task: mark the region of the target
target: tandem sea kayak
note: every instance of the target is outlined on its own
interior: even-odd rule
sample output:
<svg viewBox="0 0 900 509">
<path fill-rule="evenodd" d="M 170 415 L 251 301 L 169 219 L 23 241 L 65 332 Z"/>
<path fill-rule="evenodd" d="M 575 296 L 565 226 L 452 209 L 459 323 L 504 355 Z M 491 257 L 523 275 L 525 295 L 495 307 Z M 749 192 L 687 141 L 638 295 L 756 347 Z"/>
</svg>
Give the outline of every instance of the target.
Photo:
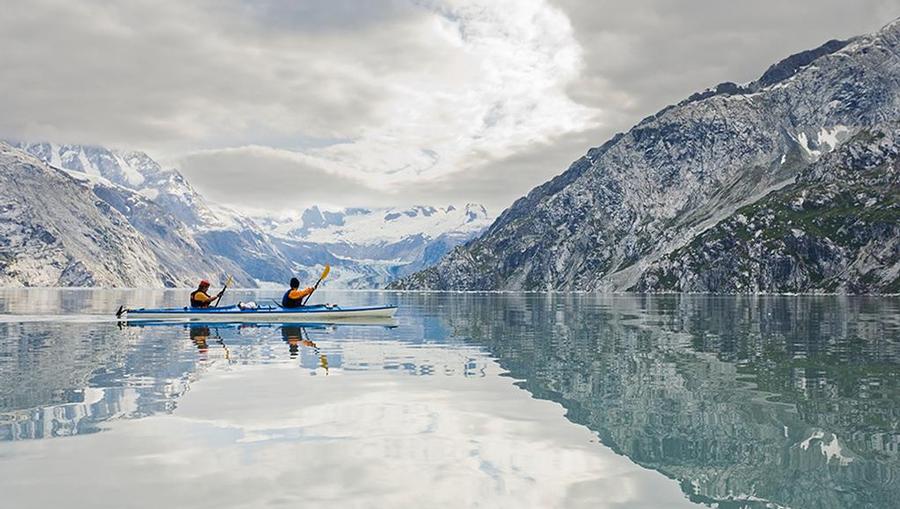
<svg viewBox="0 0 900 509">
<path fill-rule="evenodd" d="M 135 309 L 121 308 L 115 315 L 121 320 L 142 320 L 179 319 L 213 321 L 243 321 L 252 322 L 263 321 L 310 322 L 353 321 L 361 319 L 388 319 L 394 317 L 397 307 L 392 305 L 345 307 L 329 304 L 311 305 L 298 308 L 284 308 L 280 306 L 247 306 L 239 304 L 230 306 L 203 308 L 180 307 L 176 308 L 139 308 Z"/>
</svg>

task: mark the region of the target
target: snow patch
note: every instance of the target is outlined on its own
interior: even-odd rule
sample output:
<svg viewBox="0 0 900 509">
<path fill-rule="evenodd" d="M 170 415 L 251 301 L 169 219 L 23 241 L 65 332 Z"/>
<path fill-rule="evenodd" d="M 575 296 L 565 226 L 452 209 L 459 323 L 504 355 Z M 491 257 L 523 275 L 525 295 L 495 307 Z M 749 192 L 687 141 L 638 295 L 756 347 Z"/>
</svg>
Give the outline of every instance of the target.
<svg viewBox="0 0 900 509">
<path fill-rule="evenodd" d="M 145 178 L 143 174 L 126 161 L 118 154 L 113 153 L 115 160 L 121 170 L 124 177 L 131 186 L 136 188 L 145 182 Z"/>
<path fill-rule="evenodd" d="M 77 154 L 77 158 L 84 172 L 89 175 L 98 177 L 102 176 L 101 172 L 88 160 L 85 154 L 83 149 L 79 149 Z"/>
<path fill-rule="evenodd" d="M 809 437 L 799 444 L 802 450 L 808 450 L 813 444 L 813 440 L 818 445 L 822 454 L 825 455 L 828 461 L 834 460 L 842 465 L 846 465 L 854 461 L 854 458 L 845 455 L 836 435 L 830 433 L 826 433 L 822 431 L 816 431 Z"/>
<path fill-rule="evenodd" d="M 806 154 L 808 158 L 814 159 L 818 159 L 821 154 L 819 150 L 812 149 L 809 145 L 809 141 L 806 134 L 801 132 L 797 135 L 797 139 L 801 148 Z"/>
<path fill-rule="evenodd" d="M 151 200 L 156 200 L 159 195 L 159 190 L 152 188 L 146 188 L 139 191 L 140 194 Z"/>
<path fill-rule="evenodd" d="M 832 151 L 837 147 L 840 142 L 839 138 L 843 138 L 842 135 L 848 133 L 849 129 L 845 126 L 841 125 L 836 125 L 831 129 L 823 128 L 819 131 L 817 139 L 819 147 L 826 145 L 829 147 L 828 152 Z"/>
<path fill-rule="evenodd" d="M 828 153 L 834 150 L 848 136 L 844 136 L 851 131 L 845 126 L 841 125 L 837 125 L 830 128 L 821 128 L 816 135 L 815 148 L 810 146 L 811 141 L 805 132 L 801 132 L 796 135 L 798 143 L 809 159 L 816 160 L 824 153 Z M 782 165 L 786 157 L 782 156 Z"/>
</svg>

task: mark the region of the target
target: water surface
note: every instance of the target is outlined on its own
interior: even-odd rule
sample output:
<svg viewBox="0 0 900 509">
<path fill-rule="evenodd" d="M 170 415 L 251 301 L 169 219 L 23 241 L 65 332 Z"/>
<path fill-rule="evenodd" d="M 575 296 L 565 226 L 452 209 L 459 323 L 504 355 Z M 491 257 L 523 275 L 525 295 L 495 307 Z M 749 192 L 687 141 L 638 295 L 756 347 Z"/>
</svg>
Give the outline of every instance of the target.
<svg viewBox="0 0 900 509">
<path fill-rule="evenodd" d="M 421 507 L 893 507 L 900 495 L 900 300 L 891 298 L 799 297 L 626 296 L 507 294 L 322 293 L 321 299 L 349 304 L 394 303 L 400 306 L 395 326 L 298 326 L 294 324 L 119 324 L 109 316 L 118 305 L 180 305 L 186 291 L 0 290 L 0 492 L 11 507 L 266 507 L 270 506 Z M 263 301 L 275 294 L 230 292 L 230 298 Z"/>
</svg>

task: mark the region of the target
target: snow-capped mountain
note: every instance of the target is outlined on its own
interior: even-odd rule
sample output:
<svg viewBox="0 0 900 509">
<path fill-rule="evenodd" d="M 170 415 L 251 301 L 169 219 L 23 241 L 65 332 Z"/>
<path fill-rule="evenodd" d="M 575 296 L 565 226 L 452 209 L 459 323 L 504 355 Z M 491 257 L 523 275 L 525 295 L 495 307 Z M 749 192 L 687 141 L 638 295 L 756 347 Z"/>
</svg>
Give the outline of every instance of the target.
<svg viewBox="0 0 900 509">
<path fill-rule="evenodd" d="M 458 208 L 452 205 L 446 207 L 418 206 L 407 208 L 350 208 L 337 211 L 327 211 L 314 206 L 293 217 L 262 217 L 254 219 L 277 241 L 283 251 L 293 253 L 292 259 L 308 264 L 320 260 L 310 268 L 317 269 L 326 262 L 334 266 L 334 280 L 342 286 L 355 287 L 381 286 L 390 281 L 434 264 L 452 248 L 473 238 L 489 225 L 491 220 L 483 206 L 474 203 Z"/>
<path fill-rule="evenodd" d="M 298 219 L 287 219 L 281 220 L 269 218 L 266 222 L 270 228 L 269 233 L 282 237 L 325 244 L 343 243 L 361 245 L 369 245 L 394 243 L 411 236 L 420 235 L 431 240 L 444 235 L 459 235 L 466 236 L 489 226 L 489 217 L 484 207 L 477 204 L 468 204 L 459 209 L 452 205 L 442 208 L 427 206 L 417 206 L 405 209 L 385 208 L 374 209 L 352 208 L 336 211 L 322 211 L 316 206 L 306 209 Z"/>
<path fill-rule="evenodd" d="M 178 171 L 173 169 L 164 169 L 145 153 L 137 151 L 119 151 L 97 146 L 73 145 L 62 145 L 51 143 L 36 143 L 12 142 L 12 145 L 36 157 L 54 167 L 102 178 L 114 184 L 135 191 L 156 202 L 179 220 L 190 226 L 194 226 L 216 221 L 202 197 L 192 188 Z"/>
<path fill-rule="evenodd" d="M 146 197 L 98 176 L 62 170 L 50 166 L 20 150 L 0 141 L 0 279 L 0 286 L 115 286 L 138 287 L 181 286 L 193 283 L 198 276 L 220 279 L 225 271 L 235 274 L 237 278 L 253 282 L 248 276 L 227 260 L 206 256 L 186 231 L 184 225 Z"/>
<path fill-rule="evenodd" d="M 224 267 L 234 274 L 239 284 L 246 286 L 255 286 L 257 280 L 274 281 L 283 279 L 285 274 L 290 274 L 294 267 L 273 245 L 272 241 L 254 222 L 226 209 L 214 210 L 176 169 L 164 169 L 144 152 L 114 150 L 103 147 L 46 143 L 15 143 L 16 147 L 40 159 L 53 167 L 107 183 L 106 187 L 115 186 L 119 195 L 126 189 L 154 204 L 155 209 L 145 216 L 129 216 L 136 222 L 159 222 L 158 216 L 161 212 L 169 224 L 157 230 L 167 232 L 174 246 L 183 242 L 193 243 L 198 250 L 206 255 L 215 255 L 227 261 Z"/>
<path fill-rule="evenodd" d="M 871 35 L 831 43 L 787 58 L 769 68 L 760 79 L 744 86 L 725 82 L 648 117 L 626 132 L 587 152 L 560 175 L 515 202 L 489 228 L 485 234 L 448 254 L 439 264 L 393 285 L 399 288 L 464 289 L 566 289 L 589 290 L 682 289 L 762 291 L 788 288 L 792 291 L 842 290 L 882 291 L 897 287 L 896 270 L 838 272 L 826 287 L 819 287 L 815 278 L 780 276 L 742 287 L 748 278 L 743 268 L 756 266 L 751 249 L 734 249 L 729 252 L 742 258 L 728 262 L 734 270 L 721 270 L 719 281 L 695 277 L 707 262 L 726 260 L 714 252 L 717 238 L 698 238 L 706 232 L 728 233 L 728 222 L 746 207 L 795 182 L 809 188 L 791 188 L 790 193 L 814 197 L 822 186 L 817 180 L 797 178 L 828 153 L 864 132 L 892 132 L 884 123 L 900 118 L 900 19 Z M 784 260 L 771 262 L 784 271 L 800 270 L 819 275 L 856 259 L 851 251 L 824 250 L 801 260 L 805 255 L 790 248 L 815 244 L 789 243 L 771 249 L 782 249 Z M 857 230 L 850 222 L 839 235 L 862 235 L 855 242 L 874 240 L 885 231 L 881 222 Z M 869 264 L 894 268 L 900 255 L 895 251 L 867 250 Z M 882 203 L 892 203 L 876 221 L 899 222 L 895 195 Z M 887 185 L 889 173 L 881 179 L 855 179 L 856 185 Z M 866 164 L 850 163 L 825 166 L 846 173 Z M 874 286 L 841 279 L 875 277 L 879 283 Z M 848 201 L 849 212 L 862 212 L 867 202 Z M 702 244 L 704 256 L 690 250 L 695 240 Z M 803 213 L 811 217 L 828 210 L 813 207 Z M 807 281 L 803 284 L 780 286 L 771 281 Z M 822 265 L 811 272 L 805 269 L 809 261 Z M 652 267 L 656 280 L 645 276 Z M 748 239 L 732 236 L 740 244 Z"/>
<path fill-rule="evenodd" d="M 491 223 L 481 205 L 439 208 L 423 206 L 406 209 L 374 209 L 350 208 L 339 211 L 324 211 L 314 206 L 295 217 L 250 217 L 223 206 L 208 203 L 176 169 L 165 169 L 143 152 L 111 150 L 106 147 L 16 142 L 5 146 L 12 160 L 31 160 L 31 166 L 41 166 L 49 176 L 61 174 L 92 193 L 91 203 L 117 211 L 146 245 L 128 247 L 149 252 L 144 265 L 160 267 L 148 274 L 70 278 L 58 277 L 51 283 L 24 269 L 9 277 L 10 284 L 38 284 L 124 286 L 181 286 L 193 284 L 198 276 L 209 277 L 224 273 L 233 274 L 238 284 L 252 287 L 262 282 L 284 283 L 292 274 L 313 282 L 326 263 L 334 266 L 327 284 L 339 287 L 377 287 L 437 262 L 449 249 L 473 237 Z M 17 257 L 17 250 L 0 251 L 5 258 Z M 96 255 L 102 261 L 107 254 L 98 249 Z M 28 226 L 23 218 L 17 226 Z M 42 188 L 53 196 L 52 188 Z"/>
</svg>

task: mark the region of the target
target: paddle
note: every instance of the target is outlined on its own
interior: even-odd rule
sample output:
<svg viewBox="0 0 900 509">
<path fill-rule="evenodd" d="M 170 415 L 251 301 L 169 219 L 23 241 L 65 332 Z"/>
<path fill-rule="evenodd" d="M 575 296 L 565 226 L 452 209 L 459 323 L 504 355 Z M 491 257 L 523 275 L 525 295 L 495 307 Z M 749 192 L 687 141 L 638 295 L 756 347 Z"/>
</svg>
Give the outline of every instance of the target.
<svg viewBox="0 0 900 509">
<path fill-rule="evenodd" d="M 326 278 L 330 271 L 330 265 L 326 264 L 324 269 L 320 277 L 314 286 L 313 289 L 303 302 L 304 307 L 321 282 Z"/>
<path fill-rule="evenodd" d="M 219 294 L 216 298 L 216 303 L 214 307 L 218 307 L 219 303 L 221 302 L 221 298 L 224 294 L 227 289 L 228 286 L 233 282 L 233 278 L 229 275 L 223 288 Z"/>
</svg>

